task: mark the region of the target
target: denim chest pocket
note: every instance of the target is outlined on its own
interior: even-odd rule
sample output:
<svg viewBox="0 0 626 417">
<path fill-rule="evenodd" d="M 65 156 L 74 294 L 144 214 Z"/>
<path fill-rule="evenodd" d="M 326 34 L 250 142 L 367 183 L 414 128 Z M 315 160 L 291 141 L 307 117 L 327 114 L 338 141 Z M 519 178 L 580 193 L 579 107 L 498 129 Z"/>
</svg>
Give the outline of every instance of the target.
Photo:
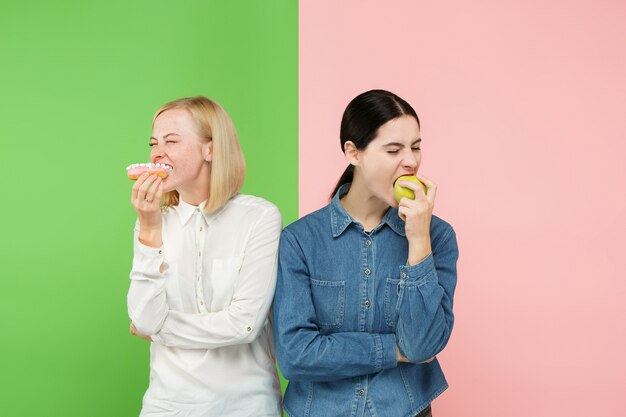
<svg viewBox="0 0 626 417">
<path fill-rule="evenodd" d="M 397 319 L 397 315 L 399 299 L 400 295 L 400 279 L 387 278 L 385 285 L 384 298 L 384 310 L 385 322 L 389 327 L 395 328 Z"/>
<path fill-rule="evenodd" d="M 343 325 L 345 304 L 345 281 L 324 281 L 311 278 L 311 287 L 313 302 L 317 316 L 317 322 L 320 328 L 325 329 L 338 329 Z"/>
</svg>

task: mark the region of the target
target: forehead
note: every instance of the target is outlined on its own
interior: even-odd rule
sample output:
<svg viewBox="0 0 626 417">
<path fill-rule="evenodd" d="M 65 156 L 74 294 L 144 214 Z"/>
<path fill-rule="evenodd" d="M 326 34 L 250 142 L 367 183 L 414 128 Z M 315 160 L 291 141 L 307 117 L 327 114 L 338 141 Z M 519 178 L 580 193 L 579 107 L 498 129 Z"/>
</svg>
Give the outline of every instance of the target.
<svg viewBox="0 0 626 417">
<path fill-rule="evenodd" d="M 153 124 L 153 132 L 158 135 L 160 134 L 175 133 L 182 135 L 191 133 L 195 133 L 195 125 L 190 113 L 185 109 L 177 108 L 167 110 L 158 115 Z"/>
<path fill-rule="evenodd" d="M 379 142 L 382 144 L 389 142 L 411 143 L 420 138 L 420 130 L 417 121 L 414 117 L 407 115 L 403 115 L 389 121 L 378 128 L 376 137 L 373 141 Z"/>
</svg>

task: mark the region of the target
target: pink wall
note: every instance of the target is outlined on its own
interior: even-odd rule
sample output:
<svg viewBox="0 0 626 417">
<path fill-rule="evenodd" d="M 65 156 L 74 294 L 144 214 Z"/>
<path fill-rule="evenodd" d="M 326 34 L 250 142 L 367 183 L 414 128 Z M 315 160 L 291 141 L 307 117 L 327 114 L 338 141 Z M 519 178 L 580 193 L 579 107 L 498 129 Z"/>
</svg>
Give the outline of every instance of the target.
<svg viewBox="0 0 626 417">
<path fill-rule="evenodd" d="M 388 88 L 413 103 L 422 121 L 423 153 L 422 171 L 440 185 L 435 213 L 451 222 L 457 231 L 461 251 L 456 306 L 457 321 L 452 340 L 440 359 L 452 387 L 434 403 L 436 416 L 626 416 L 626 266 L 626 130 L 624 113 L 626 109 L 626 3 L 614 1 L 458 1 L 454 2 L 317 0 L 300 2 L 300 214 L 321 207 L 346 164 L 340 151 L 338 135 L 341 113 L 352 96 L 372 88 Z"/>
</svg>

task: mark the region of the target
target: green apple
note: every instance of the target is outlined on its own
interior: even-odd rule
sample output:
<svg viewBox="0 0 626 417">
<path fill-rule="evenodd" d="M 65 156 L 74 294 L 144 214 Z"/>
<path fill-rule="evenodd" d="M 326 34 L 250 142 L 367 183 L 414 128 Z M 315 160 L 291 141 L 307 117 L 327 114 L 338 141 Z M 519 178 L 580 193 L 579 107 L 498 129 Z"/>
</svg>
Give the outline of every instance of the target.
<svg viewBox="0 0 626 417">
<path fill-rule="evenodd" d="M 401 176 L 395 181 L 394 186 L 394 196 L 398 202 L 404 197 L 408 198 L 412 200 L 415 198 L 414 191 L 408 188 L 402 187 L 398 185 L 398 181 L 411 181 L 417 183 L 421 185 L 425 193 L 427 193 L 427 188 L 422 182 L 418 180 L 416 176 Z"/>
</svg>

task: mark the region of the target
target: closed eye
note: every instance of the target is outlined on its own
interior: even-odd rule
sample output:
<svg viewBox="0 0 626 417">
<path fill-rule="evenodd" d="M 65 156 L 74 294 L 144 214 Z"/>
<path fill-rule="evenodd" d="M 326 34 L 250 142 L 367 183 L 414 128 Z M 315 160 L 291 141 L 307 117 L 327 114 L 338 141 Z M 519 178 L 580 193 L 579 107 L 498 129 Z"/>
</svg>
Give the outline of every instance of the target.
<svg viewBox="0 0 626 417">
<path fill-rule="evenodd" d="M 178 143 L 178 141 L 170 140 L 166 140 L 165 142 L 166 144 L 169 143 Z M 150 145 L 148 146 L 152 147 L 157 145 L 157 143 L 156 142 L 152 142 L 148 144 Z"/>
</svg>

